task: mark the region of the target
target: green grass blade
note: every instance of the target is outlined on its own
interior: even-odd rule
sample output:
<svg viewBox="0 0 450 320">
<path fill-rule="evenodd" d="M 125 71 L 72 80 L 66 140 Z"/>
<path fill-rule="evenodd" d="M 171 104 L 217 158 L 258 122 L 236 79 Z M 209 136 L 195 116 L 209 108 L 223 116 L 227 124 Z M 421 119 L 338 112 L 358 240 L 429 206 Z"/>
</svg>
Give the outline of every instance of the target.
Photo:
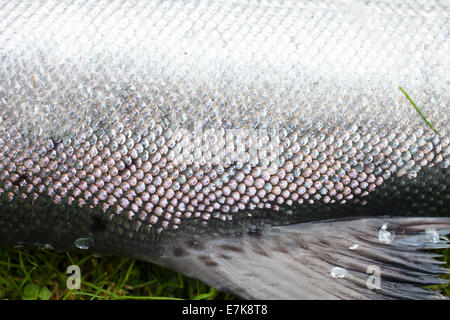
<svg viewBox="0 0 450 320">
<path fill-rule="evenodd" d="M 109 256 L 95 257 L 91 254 L 82 252 L 61 252 L 38 249 L 24 249 L 18 250 L 0 248 L 0 299 L 25 299 L 90 300 L 94 299 L 103 300 L 140 300 L 215 299 L 235 299 L 235 297 L 217 291 L 202 283 L 162 267 L 130 258 Z M 80 266 L 81 270 L 81 289 L 69 290 L 66 283 L 69 274 L 66 273 L 67 266 L 72 264 Z"/>
<path fill-rule="evenodd" d="M 418 107 L 415 103 L 407 93 L 400 85 L 399 88 L 403 93 L 407 99 L 408 99 L 415 109 L 419 114 L 422 118 L 427 124 L 436 134 L 440 135 L 440 134 L 432 125 Z"/>
</svg>

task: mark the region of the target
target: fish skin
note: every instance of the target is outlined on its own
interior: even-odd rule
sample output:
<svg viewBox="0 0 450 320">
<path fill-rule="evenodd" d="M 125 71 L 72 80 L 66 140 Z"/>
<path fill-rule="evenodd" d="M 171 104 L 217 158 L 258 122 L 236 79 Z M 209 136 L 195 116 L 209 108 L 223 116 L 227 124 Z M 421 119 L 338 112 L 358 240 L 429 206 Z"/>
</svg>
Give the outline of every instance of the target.
<svg viewBox="0 0 450 320">
<path fill-rule="evenodd" d="M 174 246 L 212 243 L 254 234 L 271 241 L 272 227 L 341 219 L 388 216 L 449 218 L 449 83 L 449 8 L 445 3 L 413 1 L 343 2 L 322 1 L 246 2 L 233 4 L 217 1 L 182 2 L 134 1 L 26 2 L 6 1 L 0 7 L 0 243 L 7 246 L 49 243 L 56 249 L 74 249 L 76 239 L 89 238 L 91 251 L 131 256 L 183 269 L 179 262 L 173 264 Z M 397 87 L 404 87 L 441 135 L 437 135 L 427 126 Z M 246 288 L 230 289 L 232 283 L 207 280 L 237 294 Z M 215 261 L 204 258 L 204 263 L 214 270 Z M 246 298 L 259 297 L 250 292 Z"/>
</svg>

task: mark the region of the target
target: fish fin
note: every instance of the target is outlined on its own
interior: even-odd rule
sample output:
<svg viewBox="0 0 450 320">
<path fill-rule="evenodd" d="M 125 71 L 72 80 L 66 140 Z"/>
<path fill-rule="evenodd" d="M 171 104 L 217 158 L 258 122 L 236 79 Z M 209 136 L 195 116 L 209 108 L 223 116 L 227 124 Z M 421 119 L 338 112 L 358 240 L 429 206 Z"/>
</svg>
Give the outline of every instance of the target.
<svg viewBox="0 0 450 320">
<path fill-rule="evenodd" d="M 439 255 L 427 249 L 449 248 L 448 240 L 443 235 L 450 233 L 450 218 L 371 218 L 365 219 L 315 222 L 268 228 L 247 235 L 211 238 L 207 240 L 195 239 L 166 244 L 164 251 L 156 262 L 203 281 L 222 291 L 229 292 L 247 299 L 429 299 L 444 298 L 438 291 L 422 288 L 426 285 L 440 284 L 450 282 L 439 276 L 450 272 L 441 266 L 444 262 L 436 260 Z"/>
</svg>

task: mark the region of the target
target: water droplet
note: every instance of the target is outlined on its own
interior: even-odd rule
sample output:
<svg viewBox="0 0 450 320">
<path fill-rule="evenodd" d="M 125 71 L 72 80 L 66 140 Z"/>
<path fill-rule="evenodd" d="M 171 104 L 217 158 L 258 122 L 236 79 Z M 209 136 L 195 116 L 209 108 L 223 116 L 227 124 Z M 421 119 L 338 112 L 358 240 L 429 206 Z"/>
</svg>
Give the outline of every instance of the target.
<svg viewBox="0 0 450 320">
<path fill-rule="evenodd" d="M 333 278 L 345 278 L 345 277 L 347 273 L 346 269 L 339 267 L 333 267 L 330 273 Z"/>
<path fill-rule="evenodd" d="M 355 250 L 360 246 L 358 244 L 353 244 L 349 246 L 349 249 L 351 250 Z"/>
<path fill-rule="evenodd" d="M 383 224 L 379 231 L 378 236 L 379 241 L 382 243 L 388 244 L 392 242 L 393 241 L 395 237 L 395 233 L 387 230 L 387 223 L 386 223 L 384 224 Z"/>
<path fill-rule="evenodd" d="M 89 247 L 93 245 L 93 239 L 89 238 L 77 238 L 74 243 L 75 247 L 76 247 L 80 249 L 85 250 L 89 249 Z"/>
<path fill-rule="evenodd" d="M 46 243 L 42 245 L 43 248 L 49 250 L 54 250 L 53 246 L 49 243 Z"/>
<path fill-rule="evenodd" d="M 437 229 L 431 228 L 427 228 L 425 231 L 426 236 L 428 241 L 432 243 L 438 243 L 440 238 L 439 233 L 435 230 Z"/>
</svg>

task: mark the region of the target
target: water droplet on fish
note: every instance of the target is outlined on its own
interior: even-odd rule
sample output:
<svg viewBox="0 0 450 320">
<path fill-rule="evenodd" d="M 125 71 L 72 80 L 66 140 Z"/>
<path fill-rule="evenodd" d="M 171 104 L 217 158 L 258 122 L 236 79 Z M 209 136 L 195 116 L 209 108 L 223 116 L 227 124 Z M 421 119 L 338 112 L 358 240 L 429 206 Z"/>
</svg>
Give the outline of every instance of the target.
<svg viewBox="0 0 450 320">
<path fill-rule="evenodd" d="M 428 241 L 432 243 L 438 243 L 440 238 L 439 233 L 435 230 L 437 229 L 431 228 L 427 228 L 425 231 L 426 236 Z"/>
<path fill-rule="evenodd" d="M 353 244 L 349 246 L 349 249 L 351 250 L 355 250 L 360 246 L 358 244 Z"/>
<path fill-rule="evenodd" d="M 346 269 L 339 267 L 333 267 L 330 273 L 333 278 L 345 278 L 345 277 L 347 273 Z"/>
<path fill-rule="evenodd" d="M 90 245 L 91 247 L 93 243 L 93 240 L 90 238 L 79 238 L 75 240 L 74 245 L 79 249 L 85 250 L 89 249 Z"/>
<path fill-rule="evenodd" d="M 54 250 L 53 246 L 51 244 L 47 243 L 46 243 L 42 245 L 43 248 L 49 250 Z"/>
<path fill-rule="evenodd" d="M 379 231 L 378 236 L 378 238 L 380 242 L 385 244 L 389 244 L 393 241 L 395 237 L 395 233 L 387 230 L 387 223 L 386 223 L 384 224 L 383 224 Z"/>
</svg>

